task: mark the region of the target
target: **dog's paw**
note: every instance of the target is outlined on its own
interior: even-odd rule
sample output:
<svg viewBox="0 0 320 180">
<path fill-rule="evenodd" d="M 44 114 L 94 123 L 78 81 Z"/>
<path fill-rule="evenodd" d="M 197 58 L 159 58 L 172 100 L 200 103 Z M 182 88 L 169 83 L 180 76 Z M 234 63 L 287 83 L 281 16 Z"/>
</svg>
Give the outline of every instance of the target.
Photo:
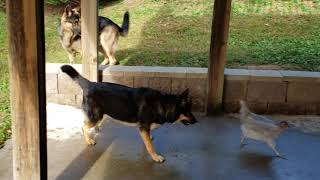
<svg viewBox="0 0 320 180">
<path fill-rule="evenodd" d="M 109 61 L 104 61 L 99 65 L 105 65 L 109 64 Z"/>
<path fill-rule="evenodd" d="M 96 143 L 96 141 L 92 139 L 88 139 L 86 142 L 86 144 L 92 146 L 90 145 L 95 145 Z"/>
<path fill-rule="evenodd" d="M 88 135 L 91 139 L 96 140 L 99 135 L 99 129 L 95 128 L 90 128 L 88 131 Z"/>
<path fill-rule="evenodd" d="M 152 157 L 152 158 L 155 162 L 162 163 L 165 161 L 165 158 L 160 155 L 156 155 Z"/>
<path fill-rule="evenodd" d="M 110 66 L 117 65 L 117 61 L 113 61 L 109 62 L 109 64 Z"/>
</svg>

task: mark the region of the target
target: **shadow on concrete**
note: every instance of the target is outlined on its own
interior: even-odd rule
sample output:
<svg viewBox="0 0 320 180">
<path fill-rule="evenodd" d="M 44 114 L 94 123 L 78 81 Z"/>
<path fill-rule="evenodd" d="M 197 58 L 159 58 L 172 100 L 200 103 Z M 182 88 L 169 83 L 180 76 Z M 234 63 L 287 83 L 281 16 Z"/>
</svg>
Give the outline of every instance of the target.
<svg viewBox="0 0 320 180">
<path fill-rule="evenodd" d="M 108 137 L 104 136 L 104 138 L 95 146 L 90 147 L 90 146 L 86 147 L 72 162 L 68 165 L 60 175 L 58 175 L 56 179 L 60 180 L 75 179 L 82 179 L 89 170 L 96 162 L 100 157 L 108 148 L 112 143 L 114 139 L 114 137 Z"/>
<path fill-rule="evenodd" d="M 317 155 L 320 144 L 319 137 L 293 130 L 283 134 L 278 142 L 279 151 L 283 153 L 289 160 L 275 158 L 271 150 L 264 143 L 250 143 L 250 149 L 240 149 L 239 144 L 240 133 L 239 120 L 231 118 L 219 117 L 201 117 L 198 124 L 188 127 L 179 124 L 175 125 L 165 125 L 155 131 L 155 138 L 153 141 L 156 151 L 166 158 L 165 163 L 161 164 L 153 162 L 146 151 L 137 129 L 123 126 L 122 124 L 107 122 L 104 127 L 96 147 L 84 149 L 62 172 L 57 179 L 135 179 L 139 180 L 148 179 L 173 179 L 177 180 L 200 179 L 263 179 L 267 180 L 280 179 L 316 179 L 320 176 L 317 167 L 319 159 Z"/>
<path fill-rule="evenodd" d="M 96 175 L 97 179 L 101 179 L 102 176 L 105 179 L 135 179 L 139 180 L 146 179 L 158 180 L 171 179 L 179 180 L 186 179 L 184 175 L 173 167 L 170 167 L 160 164 L 152 162 L 147 154 L 148 153 L 144 153 L 140 158 L 136 160 L 132 160 L 125 158 L 121 158 L 117 157 L 106 160 L 103 171 L 104 172 L 103 176 L 100 172 Z M 86 178 L 89 179 L 93 179 L 93 176 Z"/>
<path fill-rule="evenodd" d="M 147 152 L 136 129 L 110 122 L 104 124 L 96 145 L 92 147 L 87 147 L 79 153 L 75 159 L 55 178 L 59 180 L 82 179 L 153 179 L 157 180 L 168 179 L 185 179 L 185 175 L 184 175 L 172 166 L 165 166 L 164 164 L 154 163 Z M 154 142 L 157 147 L 158 143 Z"/>
<path fill-rule="evenodd" d="M 239 167 L 252 171 L 262 176 L 271 176 L 272 174 L 271 164 L 274 157 L 258 153 L 250 152 L 241 152 L 238 156 Z"/>
</svg>

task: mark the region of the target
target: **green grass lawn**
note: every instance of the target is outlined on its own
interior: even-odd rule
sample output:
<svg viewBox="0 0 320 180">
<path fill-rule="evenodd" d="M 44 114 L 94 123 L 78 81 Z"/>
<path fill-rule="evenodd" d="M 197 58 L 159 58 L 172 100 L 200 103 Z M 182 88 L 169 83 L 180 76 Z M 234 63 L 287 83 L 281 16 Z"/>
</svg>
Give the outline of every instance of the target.
<svg viewBox="0 0 320 180">
<path fill-rule="evenodd" d="M 320 71 L 320 0 L 307 1 L 293 0 L 280 1 L 262 0 L 245 0 L 241 1 L 233 1 L 229 43 L 227 58 L 227 67 L 236 67 L 248 65 L 259 65 L 272 64 L 287 69 Z M 151 0 L 137 0 L 133 1 L 117 1 L 100 7 L 99 14 L 110 18 L 121 25 L 124 11 L 129 10 L 131 23 L 128 37 L 120 38 L 116 57 L 122 65 L 137 65 L 184 66 L 207 67 L 208 53 L 210 42 L 212 13 L 213 5 L 212 0 L 185 0 L 181 1 Z M 46 36 L 47 62 L 68 62 L 67 57 L 58 40 L 56 33 L 56 26 L 60 17 L 59 12 L 46 17 Z"/>
<path fill-rule="evenodd" d="M 1 11 L 0 12 L 0 64 L 0 147 L 10 135 L 11 134 L 10 127 L 11 127 L 10 114 L 9 92 L 8 76 L 7 57 L 8 50 L 7 49 L 7 41 L 6 36 L 7 38 L 5 19 L 5 13 Z"/>
<path fill-rule="evenodd" d="M 320 71 L 320 0 L 238 0 L 233 2 L 227 58 L 227 67 L 241 67 L 251 65 L 274 65 L 280 68 L 298 70 Z M 123 1 L 119 0 L 99 7 L 99 14 L 110 18 L 121 25 L 124 11 L 129 10 L 131 24 L 128 37 L 120 38 L 116 57 L 122 65 L 192 66 L 199 67 L 207 67 L 208 53 L 210 42 L 213 0 L 129 0 Z M 9 98 L 8 91 L 7 48 L 5 17 L 5 13 L 0 11 L 0 118 L 5 120 L 0 125 L 0 145 L 10 134 Z M 67 54 L 62 48 L 57 35 L 56 28 L 61 16 L 61 8 L 56 8 L 60 10 L 52 10 L 46 14 L 45 20 L 46 54 L 47 62 L 68 62 Z"/>
</svg>

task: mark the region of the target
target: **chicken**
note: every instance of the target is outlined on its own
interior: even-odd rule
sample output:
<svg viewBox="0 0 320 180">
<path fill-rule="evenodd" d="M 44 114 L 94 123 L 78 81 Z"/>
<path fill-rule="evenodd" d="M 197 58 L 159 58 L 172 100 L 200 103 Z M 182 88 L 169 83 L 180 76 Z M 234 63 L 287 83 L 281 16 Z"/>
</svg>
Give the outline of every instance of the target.
<svg viewBox="0 0 320 180">
<path fill-rule="evenodd" d="M 278 152 L 276 148 L 276 144 L 275 140 L 281 135 L 281 133 L 289 127 L 288 123 L 285 121 L 281 121 L 280 123 L 276 123 L 270 119 L 264 116 L 258 115 L 254 113 L 250 112 L 250 111 L 243 100 L 240 100 L 240 118 L 242 135 L 241 136 L 241 141 L 240 143 L 242 148 L 245 145 L 244 142 L 245 139 L 248 138 L 264 142 L 265 143 L 270 147 L 277 156 L 283 158 L 283 156 Z"/>
</svg>

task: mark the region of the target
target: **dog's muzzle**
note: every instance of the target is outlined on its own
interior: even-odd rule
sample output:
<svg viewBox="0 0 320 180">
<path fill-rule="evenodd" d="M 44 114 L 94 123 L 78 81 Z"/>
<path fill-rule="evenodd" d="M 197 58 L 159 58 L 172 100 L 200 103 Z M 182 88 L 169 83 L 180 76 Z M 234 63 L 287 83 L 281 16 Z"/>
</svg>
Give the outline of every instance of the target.
<svg viewBox="0 0 320 180">
<path fill-rule="evenodd" d="M 181 122 L 185 125 L 195 124 L 197 121 L 193 115 L 191 117 L 183 115 L 179 115 L 181 116 L 179 118 Z"/>
</svg>

